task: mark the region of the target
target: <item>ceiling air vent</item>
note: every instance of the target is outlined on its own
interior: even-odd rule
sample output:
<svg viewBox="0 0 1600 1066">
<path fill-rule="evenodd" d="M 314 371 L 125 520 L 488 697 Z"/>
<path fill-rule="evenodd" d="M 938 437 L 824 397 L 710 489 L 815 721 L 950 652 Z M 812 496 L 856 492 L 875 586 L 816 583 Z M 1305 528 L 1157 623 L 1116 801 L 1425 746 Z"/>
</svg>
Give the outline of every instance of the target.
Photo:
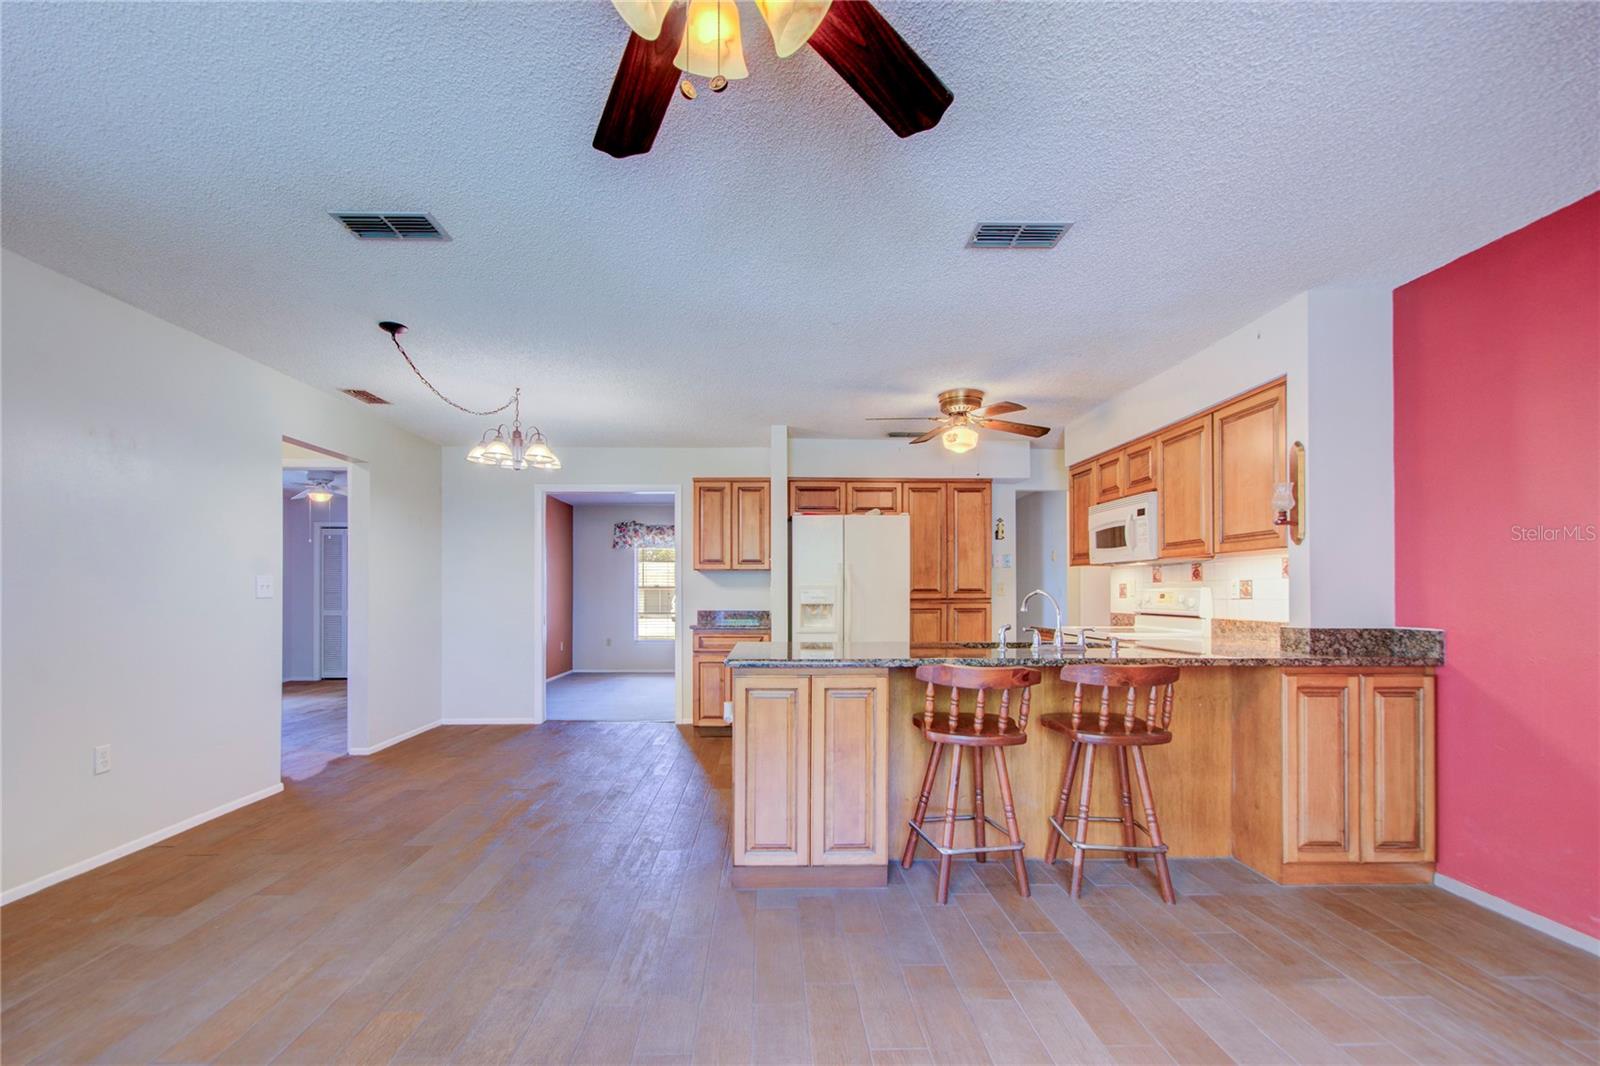
<svg viewBox="0 0 1600 1066">
<path fill-rule="evenodd" d="M 353 388 L 346 388 L 339 391 L 368 405 L 389 405 L 390 402 L 365 389 Z"/>
<path fill-rule="evenodd" d="M 1001 249 L 1050 249 L 1056 247 L 1072 223 L 983 223 L 976 226 L 967 243 L 968 248 Z"/>
<path fill-rule="evenodd" d="M 885 434 L 886 437 L 896 439 L 903 439 L 914 438 L 922 434 L 917 431 L 890 431 Z"/>
<path fill-rule="evenodd" d="M 450 239 L 428 214 L 420 213 L 392 214 L 382 213 L 345 213 L 335 212 L 331 215 L 348 229 L 357 238 L 368 240 L 421 240 L 444 241 Z"/>
</svg>

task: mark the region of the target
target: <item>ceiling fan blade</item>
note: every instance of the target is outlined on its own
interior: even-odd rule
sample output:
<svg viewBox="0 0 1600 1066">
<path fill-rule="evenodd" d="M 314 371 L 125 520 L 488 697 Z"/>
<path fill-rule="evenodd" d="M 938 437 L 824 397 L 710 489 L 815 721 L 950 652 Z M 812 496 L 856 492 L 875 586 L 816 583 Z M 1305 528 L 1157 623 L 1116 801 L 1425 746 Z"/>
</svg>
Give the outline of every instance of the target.
<svg viewBox="0 0 1600 1066">
<path fill-rule="evenodd" d="M 980 418 L 1003 414 L 1018 412 L 1027 408 L 1023 405 L 1012 402 L 998 402 L 969 412 L 970 416 Z"/>
<path fill-rule="evenodd" d="M 876 416 L 863 419 L 869 421 L 904 420 L 920 420 L 943 421 L 937 416 Z"/>
<path fill-rule="evenodd" d="M 933 128 L 954 99 L 951 92 L 868 0 L 834 0 L 827 14 L 807 42 L 900 138 Z"/>
<path fill-rule="evenodd" d="M 673 61 L 680 44 L 686 20 L 686 5 L 674 4 L 665 17 L 660 34 L 653 42 L 630 33 L 593 141 L 594 148 L 618 158 L 649 152 L 677 86 L 680 75 Z"/>
<path fill-rule="evenodd" d="M 1051 430 L 1047 427 L 999 419 L 992 419 L 985 418 L 975 420 L 981 428 L 1037 438 L 1047 435 Z"/>
<path fill-rule="evenodd" d="M 919 444 L 924 443 L 940 435 L 947 428 L 943 425 L 940 425 L 909 441 L 908 444 Z"/>
</svg>

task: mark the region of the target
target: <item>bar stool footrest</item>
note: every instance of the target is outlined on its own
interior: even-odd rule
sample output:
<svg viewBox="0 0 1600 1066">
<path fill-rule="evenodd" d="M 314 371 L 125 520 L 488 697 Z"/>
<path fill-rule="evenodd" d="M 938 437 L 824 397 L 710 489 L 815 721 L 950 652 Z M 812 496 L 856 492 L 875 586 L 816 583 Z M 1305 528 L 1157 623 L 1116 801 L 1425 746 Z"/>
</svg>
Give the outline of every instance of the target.
<svg viewBox="0 0 1600 1066">
<path fill-rule="evenodd" d="M 1168 851 L 1168 845 L 1139 846 L 1119 844 L 1096 844 L 1077 841 L 1052 815 L 1049 822 L 1054 831 L 1068 844 L 1074 849 L 1082 851 L 1107 851 L 1131 854 L 1165 855 Z M 1092 822 L 1123 824 L 1122 818 L 1106 816 L 1091 816 L 1085 820 Z M 1134 821 L 1133 826 L 1148 836 L 1148 830 L 1140 823 Z"/>
<path fill-rule="evenodd" d="M 905 823 L 924 842 L 942 856 L 954 856 L 996 852 L 1007 852 L 1022 851 L 1025 847 L 1025 841 L 977 847 L 947 849 L 937 842 L 920 826 L 909 820 Z M 1003 836 L 1008 834 L 1007 828 L 985 814 L 983 821 Z M 940 823 L 952 820 L 945 815 L 929 815 L 924 818 L 924 824 L 933 823 Z M 953 820 L 957 822 L 977 820 L 975 814 L 958 814 Z"/>
</svg>

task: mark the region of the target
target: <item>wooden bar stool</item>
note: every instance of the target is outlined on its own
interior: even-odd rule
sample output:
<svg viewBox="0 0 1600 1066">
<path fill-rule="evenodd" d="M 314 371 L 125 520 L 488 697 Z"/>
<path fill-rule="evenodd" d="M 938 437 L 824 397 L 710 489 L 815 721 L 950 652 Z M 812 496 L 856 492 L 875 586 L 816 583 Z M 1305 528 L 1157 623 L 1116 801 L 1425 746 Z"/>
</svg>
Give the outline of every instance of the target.
<svg viewBox="0 0 1600 1066">
<path fill-rule="evenodd" d="M 1042 727 L 1065 735 L 1070 742 L 1045 859 L 1054 864 L 1061 839 L 1073 847 L 1071 896 L 1080 896 L 1085 851 L 1121 851 L 1127 864 L 1137 868 L 1139 854 L 1154 855 L 1162 898 L 1170 905 L 1176 901 L 1142 747 L 1170 743 L 1174 686 L 1180 674 L 1179 668 L 1087 664 L 1062 667 L 1060 678 L 1075 685 L 1071 712 L 1041 715 Z M 1101 748 L 1108 750 L 1118 781 L 1121 811 L 1117 817 L 1090 814 L 1094 761 Z M 1090 822 L 1113 822 L 1122 824 L 1122 845 L 1087 843 Z M 1081 767 L 1082 779 L 1074 834 L 1065 827 L 1074 779 Z M 1146 821 L 1143 825 L 1134 820 L 1129 777 L 1136 775 Z M 1082 710 L 1083 688 L 1087 686 L 1103 688 L 1098 712 Z M 1112 714 L 1112 690 L 1125 688 L 1128 693 L 1120 714 Z M 1139 691 L 1149 690 L 1143 719 L 1136 714 Z M 1135 830 L 1146 832 L 1150 846 L 1137 846 Z"/>
<path fill-rule="evenodd" d="M 1023 841 L 1018 829 L 1005 753 L 1005 748 L 1026 743 L 1031 687 L 1041 682 L 1039 670 L 1005 667 L 969 667 L 945 664 L 927 664 L 916 669 L 916 678 L 928 683 L 925 707 L 916 720 L 932 746 L 902 858 L 903 869 L 912 866 L 919 837 L 939 853 L 938 902 L 947 903 L 952 856 L 972 854 L 981 863 L 989 852 L 1011 852 L 1020 893 L 1029 896 Z M 994 748 L 995 773 L 1000 787 L 1005 822 L 1003 826 L 986 816 L 983 793 L 983 752 Z M 952 748 L 947 795 L 947 813 L 942 816 L 927 816 L 930 794 L 944 750 Z M 963 747 L 970 752 L 973 807 L 971 814 L 957 813 Z M 955 828 L 958 821 L 974 822 L 974 847 L 955 848 Z M 939 685 L 951 688 L 947 714 L 936 713 L 936 692 Z M 986 826 L 1007 834 L 1008 844 L 986 845 Z M 972 713 L 958 710 L 962 689 L 975 691 Z M 936 842 L 922 827 L 927 822 L 943 823 L 942 840 Z M 988 692 L 1000 690 L 998 714 L 986 708 Z M 1011 693 L 1018 688 L 1022 690 L 1017 716 L 1011 717 Z"/>
</svg>

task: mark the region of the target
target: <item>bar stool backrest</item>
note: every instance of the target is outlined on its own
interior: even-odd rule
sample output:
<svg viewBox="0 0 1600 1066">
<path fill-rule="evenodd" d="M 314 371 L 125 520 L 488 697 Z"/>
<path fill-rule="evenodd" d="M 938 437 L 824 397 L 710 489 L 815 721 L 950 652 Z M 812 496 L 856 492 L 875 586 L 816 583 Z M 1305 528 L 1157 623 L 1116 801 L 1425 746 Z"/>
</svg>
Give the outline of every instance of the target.
<svg viewBox="0 0 1600 1066">
<path fill-rule="evenodd" d="M 954 731 L 958 724 L 958 708 L 961 689 L 975 691 L 974 726 L 981 733 L 986 715 L 987 692 L 999 690 L 998 727 L 1000 733 L 1025 732 L 1028 723 L 1031 689 L 1043 679 L 1039 670 L 1020 667 L 981 667 L 936 663 L 917 667 L 916 674 L 917 679 L 928 682 L 923 717 L 924 728 L 935 728 L 937 687 L 946 686 L 951 689 L 948 707 L 948 729 Z M 1013 721 L 1011 714 L 1011 693 L 1017 689 L 1022 689 L 1017 715 Z"/>
<path fill-rule="evenodd" d="M 1173 711 L 1173 687 L 1180 674 L 1178 667 L 1085 664 L 1064 666 L 1060 672 L 1061 679 L 1074 685 L 1072 715 L 1075 720 L 1081 718 L 1084 686 L 1101 687 L 1102 693 L 1098 726 L 1101 731 L 1108 729 L 1111 723 L 1112 693 L 1114 689 L 1127 689 L 1123 713 L 1126 728 L 1131 728 L 1136 717 L 1136 707 L 1140 690 L 1149 690 L 1144 717 L 1152 729 L 1169 730 Z"/>
</svg>

